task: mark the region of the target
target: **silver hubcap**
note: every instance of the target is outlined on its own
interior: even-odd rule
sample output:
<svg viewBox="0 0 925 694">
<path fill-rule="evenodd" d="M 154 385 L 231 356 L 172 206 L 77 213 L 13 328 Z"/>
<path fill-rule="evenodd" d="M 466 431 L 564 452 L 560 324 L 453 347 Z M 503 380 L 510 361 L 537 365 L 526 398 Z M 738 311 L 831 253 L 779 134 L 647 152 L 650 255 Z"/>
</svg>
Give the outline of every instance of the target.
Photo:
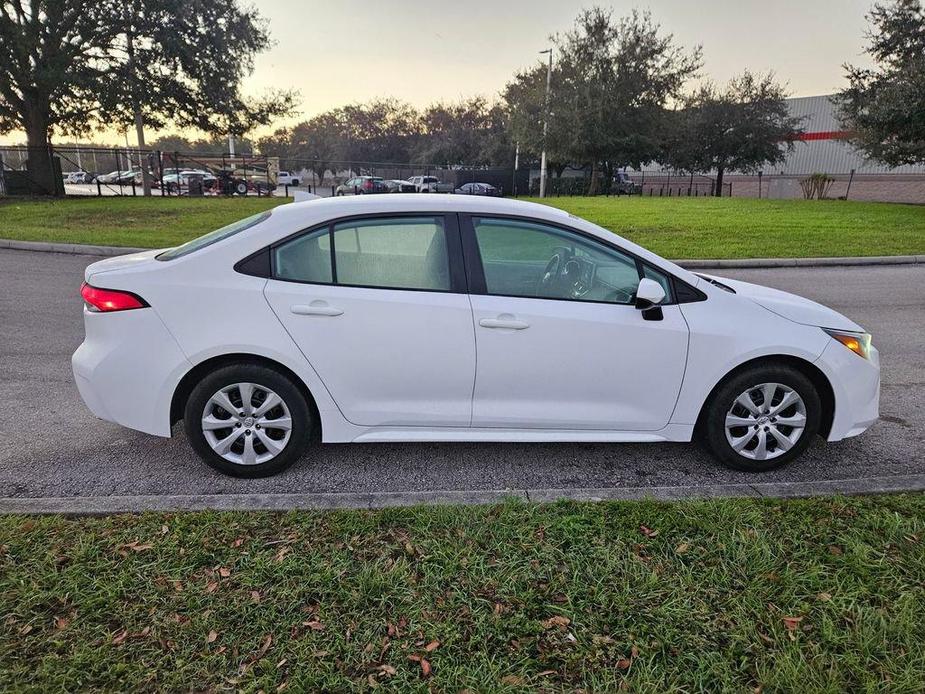
<svg viewBox="0 0 925 694">
<path fill-rule="evenodd" d="M 217 454 L 231 463 L 242 465 L 253 465 L 267 462 L 276 457 L 286 446 L 291 435 L 292 421 L 289 409 L 281 397 L 264 386 L 252 383 L 236 383 L 225 387 L 213 394 L 203 410 L 201 425 L 205 439 Z"/>
<path fill-rule="evenodd" d="M 750 388 L 736 398 L 726 415 L 725 430 L 727 440 L 734 451 L 746 458 L 759 461 L 773 459 L 782 455 L 792 448 L 800 438 L 806 426 L 806 410 L 804 402 L 797 392 L 787 386 L 776 383 L 765 383 Z"/>
</svg>

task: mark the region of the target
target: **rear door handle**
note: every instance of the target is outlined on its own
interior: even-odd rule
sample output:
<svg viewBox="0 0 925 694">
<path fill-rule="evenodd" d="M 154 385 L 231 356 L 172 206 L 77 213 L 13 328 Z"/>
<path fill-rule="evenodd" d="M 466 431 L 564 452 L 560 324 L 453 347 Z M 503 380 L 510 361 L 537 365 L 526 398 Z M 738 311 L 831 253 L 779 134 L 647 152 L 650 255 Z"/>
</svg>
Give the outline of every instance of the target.
<svg viewBox="0 0 925 694">
<path fill-rule="evenodd" d="M 479 325 L 486 328 L 497 329 L 522 330 L 529 327 L 529 323 L 515 319 L 511 316 L 504 315 L 497 318 L 484 318 L 479 321 Z"/>
<path fill-rule="evenodd" d="M 290 308 L 291 313 L 298 315 L 338 316 L 343 314 L 343 310 L 329 305 L 323 301 L 317 300 L 308 305 L 300 304 L 292 305 Z"/>
</svg>

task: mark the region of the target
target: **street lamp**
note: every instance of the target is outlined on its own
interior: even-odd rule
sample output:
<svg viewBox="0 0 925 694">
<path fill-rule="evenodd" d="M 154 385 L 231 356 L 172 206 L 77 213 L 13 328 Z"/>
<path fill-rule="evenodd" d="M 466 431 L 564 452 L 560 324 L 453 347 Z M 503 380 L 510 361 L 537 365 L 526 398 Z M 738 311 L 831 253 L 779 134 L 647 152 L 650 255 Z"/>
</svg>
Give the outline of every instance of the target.
<svg viewBox="0 0 925 694">
<path fill-rule="evenodd" d="M 550 48 L 539 52 L 541 54 L 548 54 L 548 59 L 546 85 L 544 114 L 543 133 L 543 147 L 541 155 L 540 187 L 539 194 L 541 198 L 545 197 L 547 176 L 547 159 L 546 144 L 548 129 L 550 92 L 551 82 L 552 58 L 552 49 Z"/>
</svg>

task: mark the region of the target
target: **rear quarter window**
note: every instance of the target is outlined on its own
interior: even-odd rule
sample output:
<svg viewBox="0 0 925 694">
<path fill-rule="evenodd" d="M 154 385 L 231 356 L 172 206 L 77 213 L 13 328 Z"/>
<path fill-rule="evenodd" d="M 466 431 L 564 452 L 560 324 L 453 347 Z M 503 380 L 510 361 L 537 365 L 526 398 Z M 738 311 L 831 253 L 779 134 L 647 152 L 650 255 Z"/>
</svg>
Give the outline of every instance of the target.
<svg viewBox="0 0 925 694">
<path fill-rule="evenodd" d="M 272 214 L 271 209 L 229 224 L 199 237 L 177 247 L 166 251 L 157 256 L 157 260 L 164 261 L 169 261 L 184 256 L 235 235 L 245 230 L 253 227 L 267 220 Z"/>
</svg>

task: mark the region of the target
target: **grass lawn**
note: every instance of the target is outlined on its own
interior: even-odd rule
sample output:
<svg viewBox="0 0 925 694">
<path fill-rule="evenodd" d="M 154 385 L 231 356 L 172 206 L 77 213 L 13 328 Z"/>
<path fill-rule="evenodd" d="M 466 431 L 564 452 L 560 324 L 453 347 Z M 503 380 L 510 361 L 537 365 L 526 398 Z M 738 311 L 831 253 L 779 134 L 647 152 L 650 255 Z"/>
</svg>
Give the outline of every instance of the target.
<svg viewBox="0 0 925 694">
<path fill-rule="evenodd" d="M 675 259 L 856 256 L 925 254 L 925 206 L 850 201 L 762 200 L 743 198 L 607 198 L 571 197 L 547 199 L 548 204 L 559 207 L 613 231 L 664 257 Z"/>
<path fill-rule="evenodd" d="M 286 202 L 286 198 L 190 198 L 97 197 L 82 199 L 44 200 L 0 199 L 0 238 L 20 240 L 43 241 L 151 248 L 174 246 L 245 217 Z"/>
<path fill-rule="evenodd" d="M 761 200 L 738 198 L 602 198 L 549 198 L 547 202 L 599 224 L 669 258 L 734 258 L 848 256 L 925 254 L 925 206 L 845 201 Z M 0 203 L 0 238 L 142 247 L 170 247 L 246 216 L 287 201 L 282 198 L 184 199 L 172 198 L 122 198 L 117 197 L 44 201 L 10 199 Z"/>
<path fill-rule="evenodd" d="M 7 516 L 0 518 L 0 683 L 16 691 L 213 691 L 350 691 L 382 686 L 403 691 L 615 691 L 923 691 L 925 679 L 925 495 L 795 501 L 725 500 L 663 504 L 654 502 L 446 507 L 319 513 L 199 513 L 81 518 Z"/>
</svg>

